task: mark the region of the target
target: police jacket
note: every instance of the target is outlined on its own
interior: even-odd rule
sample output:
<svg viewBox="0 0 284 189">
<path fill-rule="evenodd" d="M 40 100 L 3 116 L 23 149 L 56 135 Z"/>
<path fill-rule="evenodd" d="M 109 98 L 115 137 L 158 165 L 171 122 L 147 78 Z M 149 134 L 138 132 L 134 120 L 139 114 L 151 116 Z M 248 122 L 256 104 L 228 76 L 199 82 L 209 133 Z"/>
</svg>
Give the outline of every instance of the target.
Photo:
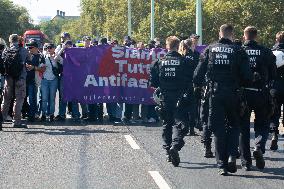
<svg viewBox="0 0 284 189">
<path fill-rule="evenodd" d="M 200 62 L 195 70 L 193 80 L 195 87 L 201 87 L 205 78 L 207 83 L 212 82 L 216 83 L 220 88 L 224 87 L 225 88 L 237 88 L 241 85 L 246 85 L 251 81 L 252 77 L 249 66 L 248 61 L 248 57 L 245 52 L 241 47 L 236 45 L 229 39 L 222 38 L 215 44 L 211 45 L 206 48 L 203 54 L 200 58 Z"/>
<path fill-rule="evenodd" d="M 284 66 L 281 66 L 277 68 L 277 79 L 284 79 Z M 272 51 L 283 51 L 284 53 L 284 43 L 278 43 L 273 47 Z"/>
<path fill-rule="evenodd" d="M 199 56 L 200 56 L 199 52 L 195 51 L 194 52 L 190 50 L 189 50 L 187 54 L 184 56 L 186 63 L 186 73 L 185 71 L 186 77 L 184 78 L 188 81 L 185 82 L 188 83 L 188 87 L 192 88 L 193 86 L 193 77 L 194 71 L 196 68 L 198 64 L 199 60 Z"/>
<path fill-rule="evenodd" d="M 189 70 L 193 70 L 191 67 L 190 63 L 181 55 L 177 52 L 175 51 L 171 51 L 166 54 L 163 58 L 155 62 L 151 69 L 150 79 L 151 85 L 151 86 L 156 88 L 159 87 L 163 90 L 186 90 L 192 87 L 192 73 L 194 72 Z"/>
<path fill-rule="evenodd" d="M 248 55 L 249 59 L 249 63 L 251 70 L 253 74 L 253 81 L 250 87 L 254 88 L 258 88 L 260 89 L 268 85 L 272 84 L 272 82 L 276 77 L 276 58 L 273 54 L 271 50 L 260 45 L 255 41 L 245 41 L 244 45 L 243 46 L 244 49 Z"/>
</svg>

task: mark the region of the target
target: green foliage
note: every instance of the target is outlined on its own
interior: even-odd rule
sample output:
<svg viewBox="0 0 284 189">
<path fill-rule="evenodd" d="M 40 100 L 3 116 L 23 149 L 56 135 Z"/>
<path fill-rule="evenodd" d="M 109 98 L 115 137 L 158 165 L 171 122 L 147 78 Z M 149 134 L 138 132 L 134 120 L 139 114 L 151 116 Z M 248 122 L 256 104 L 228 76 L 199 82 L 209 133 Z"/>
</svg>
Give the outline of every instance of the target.
<svg viewBox="0 0 284 189">
<path fill-rule="evenodd" d="M 54 42 L 58 42 L 60 37 L 60 35 L 62 28 L 63 23 L 64 25 L 64 20 L 63 20 L 57 19 L 59 20 L 49 21 L 41 22 L 39 25 L 40 30 L 48 36 L 48 40 Z"/>
<path fill-rule="evenodd" d="M 3 39 L 7 40 L 10 34 L 15 33 L 21 35 L 23 35 L 24 32 L 29 29 L 33 29 L 34 27 L 31 23 L 31 19 L 29 15 L 27 10 L 23 7 L 14 4 L 9 0 L 0 0 L 0 37 L 5 38 Z"/>
<path fill-rule="evenodd" d="M 218 39 L 218 31 L 220 26 L 225 23 L 230 23 L 234 25 L 236 30 L 236 38 L 242 38 L 243 29 L 249 25 L 255 25 L 259 30 L 259 41 L 270 46 L 274 43 L 274 37 L 277 32 L 284 29 L 284 24 L 283 20 L 284 12 L 284 0 L 240 0 L 236 1 L 218 0 L 203 0 L 203 29 L 204 43 L 208 44 Z M 82 15 L 81 22 L 88 23 L 85 29 L 89 27 L 89 30 L 85 30 L 87 35 L 106 36 L 121 40 L 127 33 L 127 0 L 81 0 Z M 195 0 L 155 0 L 155 36 L 159 37 L 162 39 L 169 35 L 187 36 L 195 32 Z M 133 37 L 138 41 L 142 41 L 147 42 L 150 38 L 150 0 L 145 1 L 137 0 L 132 0 L 132 23 Z"/>
</svg>

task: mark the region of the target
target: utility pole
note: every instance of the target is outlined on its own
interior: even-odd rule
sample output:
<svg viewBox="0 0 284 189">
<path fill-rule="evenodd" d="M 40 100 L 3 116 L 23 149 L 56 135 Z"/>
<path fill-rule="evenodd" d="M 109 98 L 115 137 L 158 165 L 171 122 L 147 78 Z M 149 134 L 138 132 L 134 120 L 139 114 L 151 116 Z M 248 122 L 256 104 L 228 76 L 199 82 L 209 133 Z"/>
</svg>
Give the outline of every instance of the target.
<svg viewBox="0 0 284 189">
<path fill-rule="evenodd" d="M 128 36 L 132 37 L 131 36 L 132 32 L 131 30 L 132 26 L 131 19 L 131 0 L 128 0 Z"/>
<path fill-rule="evenodd" d="M 202 43 L 202 0 L 196 0 L 196 34 L 198 34 L 200 36 L 199 41 L 199 45 L 203 44 Z"/>
<path fill-rule="evenodd" d="M 151 0 L 151 39 L 152 41 L 155 37 L 154 33 L 155 29 L 154 31 L 155 27 L 154 23 L 155 11 L 155 1 L 153 0 Z"/>
</svg>

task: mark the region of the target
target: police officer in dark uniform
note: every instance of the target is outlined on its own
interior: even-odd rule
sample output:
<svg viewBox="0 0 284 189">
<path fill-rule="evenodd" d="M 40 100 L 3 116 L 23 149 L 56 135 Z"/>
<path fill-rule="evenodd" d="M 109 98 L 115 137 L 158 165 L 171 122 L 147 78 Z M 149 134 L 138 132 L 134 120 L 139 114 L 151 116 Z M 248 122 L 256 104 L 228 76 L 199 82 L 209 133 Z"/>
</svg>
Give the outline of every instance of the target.
<svg viewBox="0 0 284 189">
<path fill-rule="evenodd" d="M 202 95 L 200 109 L 200 122 L 203 129 L 202 128 L 201 139 L 201 143 L 205 144 L 204 145 L 205 151 L 204 157 L 209 158 L 213 158 L 214 156 L 211 149 L 212 139 L 211 137 L 212 133 L 208 125 L 209 107 L 209 99 L 208 90 L 208 86 L 205 85 L 204 88 L 204 92 L 203 90 Z"/>
<path fill-rule="evenodd" d="M 273 48 L 272 50 L 277 59 L 276 63 L 277 65 L 277 76 L 274 83 L 274 87 L 272 87 L 276 90 L 274 91 L 276 102 L 276 110 L 278 111 L 275 111 L 271 118 L 270 129 L 272 134 L 272 138 L 270 148 L 272 150 L 277 150 L 278 148 L 278 139 L 279 129 L 278 131 L 279 125 L 279 120 L 281 116 L 281 107 L 284 103 L 284 31 L 281 31 L 276 34 L 276 43 Z M 283 124 L 283 119 L 282 122 Z"/>
<path fill-rule="evenodd" d="M 252 26 L 248 26 L 244 31 L 244 37 L 245 41 L 243 47 L 249 57 L 249 62 L 252 74 L 253 74 L 253 82 L 248 86 L 244 88 L 244 92 L 245 98 L 247 102 L 248 109 L 245 114 L 241 118 L 241 124 L 240 147 L 242 165 L 245 170 L 251 170 L 252 162 L 250 148 L 250 118 L 252 110 L 254 110 L 255 116 L 254 124 L 255 138 L 255 148 L 253 152 L 253 155 L 256 161 L 257 168 L 262 169 L 265 167 L 265 162 L 263 158 L 263 154 L 265 153 L 265 145 L 268 137 L 269 131 L 269 120 L 271 115 L 272 107 L 269 89 L 272 83 L 276 76 L 276 66 L 275 62 L 276 60 L 271 50 L 260 45 L 256 42 L 257 34 L 257 29 Z"/>
<path fill-rule="evenodd" d="M 195 87 L 201 87 L 206 74 L 206 79 L 209 84 L 209 114 L 208 123 L 211 130 L 214 134 L 216 157 L 217 163 L 219 170 L 219 174 L 226 175 L 230 172 L 233 173 L 237 171 L 236 162 L 236 157 L 238 153 L 239 123 L 239 104 L 237 95 L 237 91 L 241 84 L 244 84 L 250 82 L 252 77 L 249 67 L 247 54 L 243 50 L 232 42 L 233 38 L 233 26 L 225 24 L 220 27 L 219 37 L 220 35 L 220 39 L 217 43 L 207 47 L 195 71 L 193 80 Z M 227 119 L 227 124 L 225 123 L 225 119 Z"/>
<path fill-rule="evenodd" d="M 184 57 L 186 62 L 188 63 L 187 67 L 187 72 L 188 76 L 187 79 L 189 80 L 188 83 L 192 84 L 189 88 L 193 89 L 193 85 L 192 82 L 193 78 L 193 73 L 199 61 L 199 52 L 198 52 L 193 48 L 193 41 L 190 39 L 186 39 L 181 41 L 179 48 L 179 53 Z M 197 134 L 194 131 L 194 127 L 196 126 L 198 118 L 197 109 L 197 101 L 199 97 L 200 96 L 195 94 L 190 96 L 191 103 L 189 109 L 189 121 L 186 126 L 184 130 L 185 134 L 189 133 L 190 136 L 193 136 Z"/>
<path fill-rule="evenodd" d="M 155 62 L 151 70 L 150 80 L 151 82 L 151 86 L 155 88 L 160 88 L 161 92 L 161 106 L 160 115 L 163 122 L 163 133 L 162 135 L 164 142 L 163 148 L 167 150 L 166 151 L 168 156 L 168 161 L 171 161 L 174 166 L 178 166 L 180 162 L 179 152 L 184 145 L 185 130 L 189 131 L 188 130 L 186 122 L 188 122 L 188 108 L 186 108 L 190 106 L 190 96 L 193 92 L 192 82 L 193 74 L 192 64 L 186 60 L 182 55 L 177 52 L 179 47 L 180 41 L 176 36 L 171 36 L 166 39 L 166 45 L 169 52 L 167 53 L 165 57 Z"/>
<path fill-rule="evenodd" d="M 197 129 L 202 130 L 202 126 L 201 124 L 200 117 L 201 111 L 200 113 L 201 105 L 201 91 L 195 91 L 193 101 L 194 102 L 193 106 L 194 110 L 194 114 L 191 115 L 193 120 L 195 121 L 194 125 L 191 124 L 190 127 L 190 131 L 189 135 L 192 136 L 193 136 L 197 135 L 194 130 L 194 127 L 199 128 Z M 200 36 L 196 34 L 193 34 L 189 37 L 191 42 L 191 47 L 189 51 L 190 56 L 196 66 L 198 65 L 200 54 L 196 49 L 199 41 Z"/>
</svg>

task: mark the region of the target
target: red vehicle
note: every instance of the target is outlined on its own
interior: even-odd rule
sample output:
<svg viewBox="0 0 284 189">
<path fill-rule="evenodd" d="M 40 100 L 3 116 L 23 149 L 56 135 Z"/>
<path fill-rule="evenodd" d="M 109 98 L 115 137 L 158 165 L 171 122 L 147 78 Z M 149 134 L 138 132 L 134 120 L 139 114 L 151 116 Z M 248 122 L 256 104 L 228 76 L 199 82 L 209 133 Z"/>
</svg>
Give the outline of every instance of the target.
<svg viewBox="0 0 284 189">
<path fill-rule="evenodd" d="M 47 36 L 42 32 L 39 30 L 28 30 L 24 33 L 23 37 L 24 39 L 24 43 L 28 43 L 31 38 L 32 38 L 37 40 L 39 45 L 39 48 L 42 49 L 44 44 L 45 40 L 47 40 Z"/>
</svg>

